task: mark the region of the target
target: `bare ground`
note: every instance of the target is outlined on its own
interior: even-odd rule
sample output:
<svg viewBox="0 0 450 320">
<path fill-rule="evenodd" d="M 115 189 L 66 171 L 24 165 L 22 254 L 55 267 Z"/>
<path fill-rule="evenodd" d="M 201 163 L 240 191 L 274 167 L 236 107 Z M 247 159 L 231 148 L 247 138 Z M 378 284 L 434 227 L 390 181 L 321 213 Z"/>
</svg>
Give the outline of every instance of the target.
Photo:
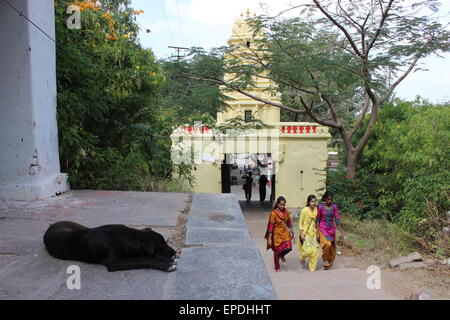
<svg viewBox="0 0 450 320">
<path fill-rule="evenodd" d="M 369 265 L 376 265 L 380 266 L 381 272 L 381 284 L 383 289 L 394 296 L 398 299 L 403 300 L 411 299 L 412 294 L 417 291 L 427 289 L 435 293 L 435 298 L 449 300 L 450 298 L 450 265 L 443 265 L 439 264 L 429 265 L 427 269 L 398 271 L 398 269 L 392 269 L 386 265 L 380 265 L 375 262 L 380 260 L 376 252 L 362 252 L 353 248 L 350 243 L 345 243 L 341 242 L 338 249 L 345 258 L 343 259 L 346 267 L 353 267 L 362 270 L 366 270 Z M 423 255 L 424 261 L 432 258 Z"/>
</svg>

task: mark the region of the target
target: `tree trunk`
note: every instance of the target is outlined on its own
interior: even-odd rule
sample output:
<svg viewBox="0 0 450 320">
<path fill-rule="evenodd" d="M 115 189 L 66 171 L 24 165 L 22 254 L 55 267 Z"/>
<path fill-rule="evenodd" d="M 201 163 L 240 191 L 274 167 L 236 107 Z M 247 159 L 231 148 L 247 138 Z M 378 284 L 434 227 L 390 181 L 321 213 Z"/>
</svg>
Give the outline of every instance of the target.
<svg viewBox="0 0 450 320">
<path fill-rule="evenodd" d="M 359 153 L 353 146 L 352 142 L 352 138 L 351 133 L 345 130 L 340 130 L 341 137 L 343 138 L 344 143 L 345 151 L 347 154 L 347 177 L 350 179 L 354 179 L 356 176 L 356 164 Z"/>
<path fill-rule="evenodd" d="M 350 150 L 348 151 L 347 152 L 347 177 L 350 179 L 354 179 L 356 176 L 356 165 L 357 155 L 354 151 Z"/>
</svg>

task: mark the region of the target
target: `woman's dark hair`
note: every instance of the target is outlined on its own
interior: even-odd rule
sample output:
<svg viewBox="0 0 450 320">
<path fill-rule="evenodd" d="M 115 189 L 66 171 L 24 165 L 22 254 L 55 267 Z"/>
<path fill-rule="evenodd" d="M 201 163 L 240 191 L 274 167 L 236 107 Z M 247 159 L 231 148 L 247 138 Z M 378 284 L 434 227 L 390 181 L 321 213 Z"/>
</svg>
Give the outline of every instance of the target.
<svg viewBox="0 0 450 320">
<path fill-rule="evenodd" d="M 317 199 L 315 195 L 309 195 L 307 198 L 307 202 L 306 206 L 310 206 L 309 205 L 312 199 Z"/>
<path fill-rule="evenodd" d="M 333 193 L 330 191 L 326 191 L 323 196 L 322 199 L 322 201 L 326 201 L 328 197 L 334 198 L 333 197 Z"/>
<path fill-rule="evenodd" d="M 280 202 L 282 201 L 286 202 L 286 199 L 282 196 L 281 196 L 277 198 L 275 205 L 273 209 L 275 210 Z"/>
</svg>

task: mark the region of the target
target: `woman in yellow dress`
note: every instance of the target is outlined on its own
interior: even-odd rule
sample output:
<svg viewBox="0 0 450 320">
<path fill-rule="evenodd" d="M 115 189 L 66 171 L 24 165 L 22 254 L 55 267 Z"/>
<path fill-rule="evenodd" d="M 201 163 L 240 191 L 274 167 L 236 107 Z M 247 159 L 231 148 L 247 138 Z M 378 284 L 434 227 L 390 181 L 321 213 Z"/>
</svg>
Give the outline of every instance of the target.
<svg viewBox="0 0 450 320">
<path fill-rule="evenodd" d="M 300 254 L 300 260 L 303 265 L 308 257 L 309 259 L 309 271 L 315 271 L 317 265 L 319 253 L 318 233 L 316 225 L 317 209 L 317 198 L 313 195 L 309 195 L 307 199 L 307 206 L 303 208 L 300 214 L 299 225 L 299 237 L 298 250 Z"/>
</svg>

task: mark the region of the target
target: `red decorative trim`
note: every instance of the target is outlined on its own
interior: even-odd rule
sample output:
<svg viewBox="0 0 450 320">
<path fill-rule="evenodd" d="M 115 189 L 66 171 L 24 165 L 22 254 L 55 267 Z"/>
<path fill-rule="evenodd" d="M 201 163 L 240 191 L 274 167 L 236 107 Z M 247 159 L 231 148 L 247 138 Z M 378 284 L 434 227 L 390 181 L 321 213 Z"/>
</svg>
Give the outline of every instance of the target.
<svg viewBox="0 0 450 320">
<path fill-rule="evenodd" d="M 289 126 L 281 126 L 281 132 L 284 134 L 298 134 L 309 133 L 317 133 L 317 126 L 293 126 L 287 125 Z"/>
<path fill-rule="evenodd" d="M 207 134 L 211 131 L 209 127 L 204 126 L 200 127 L 196 127 L 188 126 L 186 127 L 184 127 L 183 130 L 185 133 L 186 134 Z"/>
</svg>

